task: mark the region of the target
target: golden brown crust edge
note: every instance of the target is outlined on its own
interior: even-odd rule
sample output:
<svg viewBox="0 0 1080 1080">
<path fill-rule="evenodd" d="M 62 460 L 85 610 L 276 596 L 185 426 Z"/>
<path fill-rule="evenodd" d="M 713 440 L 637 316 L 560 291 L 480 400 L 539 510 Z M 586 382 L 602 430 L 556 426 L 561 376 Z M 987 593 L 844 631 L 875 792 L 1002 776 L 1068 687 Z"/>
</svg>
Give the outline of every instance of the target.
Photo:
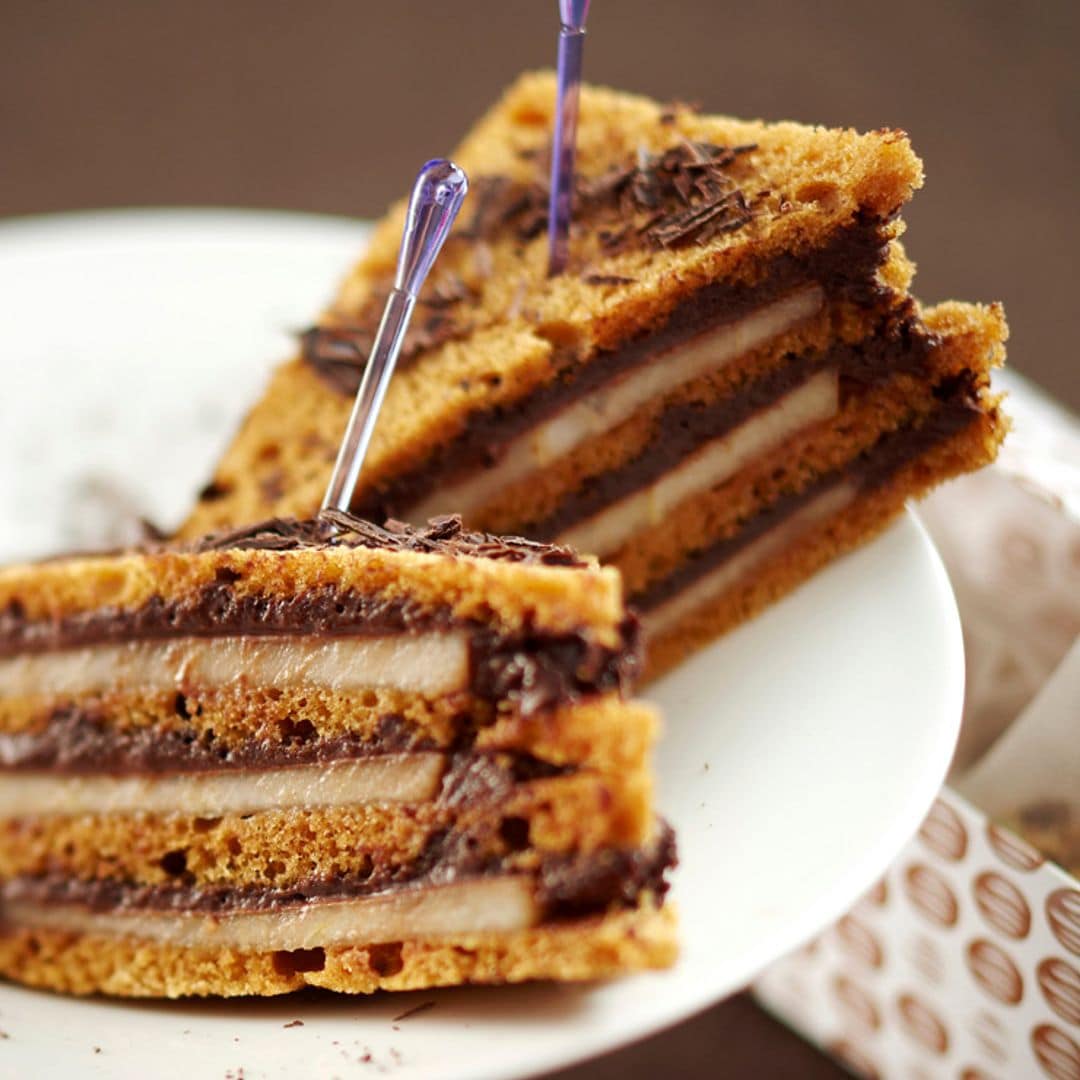
<svg viewBox="0 0 1080 1080">
<path fill-rule="evenodd" d="M 601 642 L 615 642 L 623 615 L 621 581 L 610 569 L 539 566 L 464 556 L 337 547 L 315 551 L 278 551 L 235 549 L 198 553 L 167 551 L 65 559 L 0 569 L 0 610 L 15 608 L 24 618 L 48 620 L 104 608 L 116 611 L 132 611 L 151 601 L 193 601 L 227 572 L 236 596 L 291 596 L 328 589 L 350 591 L 448 612 L 455 620 L 472 621 L 513 632 L 525 626 L 556 633 L 593 629 Z"/>
<path fill-rule="evenodd" d="M 675 914 L 669 904 L 659 908 L 647 897 L 637 909 L 510 933 L 465 934 L 442 940 L 400 942 L 289 953 L 243 953 L 232 949 L 192 950 L 146 942 L 13 928 L 0 931 L 0 975 L 32 987 L 76 995 L 101 994 L 133 998 L 176 998 L 194 996 L 274 996 L 313 986 L 350 994 L 366 994 L 381 990 L 398 991 L 469 984 L 504 984 L 538 980 L 585 981 L 671 965 L 676 957 Z"/>
</svg>

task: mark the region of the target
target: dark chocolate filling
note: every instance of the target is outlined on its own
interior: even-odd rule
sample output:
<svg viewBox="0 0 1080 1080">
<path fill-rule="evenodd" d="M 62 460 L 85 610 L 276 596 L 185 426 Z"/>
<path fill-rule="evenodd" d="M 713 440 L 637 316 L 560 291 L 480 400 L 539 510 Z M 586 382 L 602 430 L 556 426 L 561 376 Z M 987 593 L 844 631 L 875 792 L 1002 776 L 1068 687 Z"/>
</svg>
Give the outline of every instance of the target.
<svg viewBox="0 0 1080 1080">
<path fill-rule="evenodd" d="M 554 377 L 522 402 L 472 412 L 458 435 L 429 458 L 361 497 L 354 509 L 364 517 L 379 520 L 402 515 L 438 487 L 451 484 L 478 469 L 490 467 L 516 437 L 618 375 L 655 359 L 657 354 L 727 322 L 733 321 L 811 282 L 819 283 L 831 300 L 846 299 L 869 308 L 891 295 L 876 277 L 886 258 L 888 246 L 881 221 L 860 219 L 838 231 L 828 244 L 814 252 L 780 255 L 769 264 L 767 279 L 752 285 L 717 282 L 702 289 L 676 307 L 663 326 L 628 341 L 583 365 L 570 349 L 557 352 Z M 358 385 L 367 359 L 357 365 L 355 380 L 344 382 L 336 360 L 334 388 L 351 395 Z M 317 353 L 304 357 L 318 372 L 320 361 Z"/>
<path fill-rule="evenodd" d="M 666 822 L 659 822 L 660 833 L 653 845 L 646 849 L 605 849 L 590 855 L 547 856 L 542 863 L 539 878 L 538 898 L 544 905 L 549 917 L 577 917 L 612 906 L 633 906 L 642 892 L 649 891 L 661 900 L 670 887 L 664 875 L 678 864 L 677 850 L 674 832 Z"/>
<path fill-rule="evenodd" d="M 50 772 L 66 775 L 146 775 L 258 770 L 363 759 L 388 754 L 439 751 L 439 747 L 394 714 L 383 717 L 376 737 L 365 741 L 355 736 L 317 739 L 313 726 L 305 721 L 284 723 L 280 741 L 250 740 L 231 746 L 214 737 L 213 731 L 176 730 L 163 732 L 158 728 L 115 729 L 91 708 L 72 705 L 57 708 L 40 731 L 0 734 L 0 770 Z M 455 806 L 467 801 L 503 797 L 519 782 L 571 773 L 574 768 L 557 766 L 519 751 L 478 752 L 470 749 L 475 732 L 464 730 L 457 746 L 446 750 L 449 760 L 439 801 Z"/>
<path fill-rule="evenodd" d="M 846 481 L 854 482 L 861 491 L 870 491 L 888 482 L 899 469 L 977 421 L 982 415 L 972 371 L 943 382 L 934 392 L 942 403 L 915 426 L 905 427 L 882 436 L 873 446 L 842 468 L 822 476 L 817 482 L 798 492 L 781 496 L 768 507 L 755 513 L 737 533 L 692 554 L 669 575 L 654 582 L 629 599 L 636 609 L 646 612 L 659 606 L 720 566 L 754 541 L 782 523 L 804 506 L 839 483 Z"/>
<path fill-rule="evenodd" d="M 373 865 L 367 873 L 329 879 L 315 879 L 282 888 L 202 886 L 186 882 L 146 885 L 110 878 L 93 880 L 77 879 L 58 873 L 11 878 L 0 886 L 0 898 L 9 901 L 31 901 L 38 904 L 75 904 L 100 913 L 131 913 L 143 911 L 221 915 L 286 911 L 311 903 L 345 901 L 399 890 L 424 888 L 517 871 L 509 869 L 504 859 L 479 850 L 473 837 L 448 831 L 435 836 L 418 858 L 408 865 Z M 549 919 L 578 917 L 612 908 L 633 905 L 645 890 L 663 898 L 669 886 L 664 875 L 678 863 L 672 829 L 662 822 L 657 840 L 645 849 L 607 849 L 589 854 L 543 854 L 535 878 L 535 895 Z"/>
<path fill-rule="evenodd" d="M 589 478 L 582 486 L 565 497 L 549 517 L 523 526 L 530 534 L 542 538 L 558 536 L 574 524 L 591 517 L 621 499 L 653 483 L 705 444 L 721 437 L 774 404 L 817 373 L 826 370 L 839 371 L 844 397 L 885 381 L 897 372 L 921 371 L 937 340 L 911 318 L 887 323 L 876 333 L 855 344 L 836 343 L 824 352 L 785 356 L 782 364 L 729 397 L 711 403 L 691 402 L 670 406 L 660 416 L 648 441 L 634 457 L 619 467 Z"/>
<path fill-rule="evenodd" d="M 376 739 L 365 741 L 355 737 L 315 738 L 312 724 L 292 721 L 282 727 L 280 741 L 251 740 L 232 746 L 216 738 L 211 730 L 201 733 L 193 729 L 163 730 L 157 727 L 113 729 L 93 707 L 74 704 L 55 708 L 41 730 L 0 734 L 0 768 L 91 775 L 171 774 L 231 770 L 262 769 L 349 760 L 381 754 L 432 749 L 396 716 L 386 716 Z"/>
<path fill-rule="evenodd" d="M 599 645 L 587 631 L 555 635 L 528 629 L 514 635 L 496 634 L 484 625 L 456 620 L 447 608 L 428 608 L 407 600 L 347 592 L 328 587 L 286 595 L 242 595 L 233 588 L 243 571 L 223 566 L 214 581 L 192 597 L 170 602 L 156 596 L 137 609 L 104 608 L 56 620 L 29 620 L 16 599 L 0 611 L 0 657 L 104 643 L 197 636 L 293 634 L 313 638 L 341 635 L 376 635 L 460 629 L 470 634 L 470 692 L 485 701 L 514 700 L 524 714 L 592 694 L 627 688 L 640 668 L 640 637 L 636 621 L 629 616 L 620 627 L 620 642 L 612 647 Z M 564 547 L 464 531 L 458 517 L 438 518 L 422 529 L 391 521 L 382 528 L 349 515 L 329 511 L 309 523 L 278 518 L 173 550 L 308 550 L 332 545 L 477 557 L 537 565 L 582 567 L 587 565 Z M 161 544 L 146 550 L 167 550 Z"/>
</svg>

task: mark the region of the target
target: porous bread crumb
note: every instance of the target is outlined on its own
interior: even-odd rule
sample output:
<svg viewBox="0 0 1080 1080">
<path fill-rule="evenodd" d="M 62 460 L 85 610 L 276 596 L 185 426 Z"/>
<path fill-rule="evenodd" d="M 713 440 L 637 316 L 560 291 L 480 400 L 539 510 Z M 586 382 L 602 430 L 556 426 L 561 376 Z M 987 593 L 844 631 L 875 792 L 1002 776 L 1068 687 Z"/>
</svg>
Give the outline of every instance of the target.
<svg viewBox="0 0 1080 1080">
<path fill-rule="evenodd" d="M 636 909 L 509 933 L 466 934 L 443 939 L 405 941 L 304 951 L 303 957 L 288 953 L 244 953 L 231 949 L 190 950 L 138 940 L 121 940 L 44 930 L 0 930 L 0 974 L 34 987 L 78 995 L 98 993 L 132 998 L 175 998 L 197 996 L 279 995 L 310 986 L 355 994 L 473 984 L 504 984 L 538 980 L 585 981 L 672 964 L 676 956 L 675 913 L 670 905 L 658 907 L 646 896 Z"/>
<path fill-rule="evenodd" d="M 616 574 L 604 568 L 543 566 L 423 552 L 373 550 L 360 547 L 335 547 L 315 550 L 260 550 L 234 549 L 200 552 L 165 550 L 107 556 L 76 557 L 0 569 L 0 615 L 7 608 L 30 620 L 58 620 L 73 614 L 105 608 L 120 612 L 136 610 L 153 600 L 165 602 L 195 600 L 226 573 L 235 596 L 290 597 L 325 588 L 408 603 L 513 634 L 525 627 L 554 634 L 590 630 L 600 644 L 614 644 L 623 615 L 621 585 Z"/>
<path fill-rule="evenodd" d="M 293 732 L 310 725 L 306 738 L 315 741 L 350 736 L 360 741 L 376 740 L 388 716 L 401 725 L 408 738 L 439 748 L 463 747 L 468 741 L 479 751 L 520 751 L 554 765 L 575 764 L 614 774 L 640 766 L 652 747 L 660 723 L 655 709 L 641 702 L 623 700 L 617 692 L 596 695 L 524 717 L 510 707 L 500 711 L 461 694 L 427 700 L 419 695 L 375 690 L 343 694 L 309 686 L 293 690 L 241 686 L 209 691 L 192 691 L 178 703 L 176 694 L 140 694 L 135 691 L 76 700 L 48 695 L 27 699 L 0 698 L 0 733 L 42 732 L 55 714 L 76 704 L 93 716 L 104 731 L 129 732 L 152 727 L 163 735 L 178 733 L 229 751 L 252 743 L 272 746 L 289 742 Z"/>
<path fill-rule="evenodd" d="M 0 879 L 59 872 L 82 880 L 115 879 L 138 884 L 284 888 L 316 880 L 351 879 L 374 871 L 406 868 L 445 830 L 454 829 L 473 838 L 473 850 L 508 859 L 511 868 L 528 869 L 542 853 L 591 853 L 605 847 L 628 848 L 643 846 L 653 834 L 652 780 L 646 767 L 617 776 L 585 773 L 521 783 L 499 799 L 458 807 L 437 804 L 373 805 L 328 809 L 283 808 L 248 814 L 197 817 L 180 810 L 172 814 L 45 815 L 4 820 L 0 827 Z M 508 847 L 503 822 L 523 823 L 527 848 Z"/>
</svg>

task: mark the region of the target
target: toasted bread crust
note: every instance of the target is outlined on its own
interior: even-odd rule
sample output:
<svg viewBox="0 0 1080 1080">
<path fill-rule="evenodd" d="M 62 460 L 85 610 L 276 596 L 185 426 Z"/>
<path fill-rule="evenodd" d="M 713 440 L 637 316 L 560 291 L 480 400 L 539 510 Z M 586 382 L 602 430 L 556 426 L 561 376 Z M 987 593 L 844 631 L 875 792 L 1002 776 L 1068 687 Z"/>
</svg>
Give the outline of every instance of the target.
<svg viewBox="0 0 1080 1080">
<path fill-rule="evenodd" d="M 52 930 L 8 929 L 0 930 L 0 975 L 37 988 L 78 995 L 98 993 L 132 998 L 175 998 L 197 996 L 279 995 L 310 986 L 355 994 L 469 984 L 501 984 L 543 979 L 580 982 L 642 969 L 668 966 L 676 958 L 675 917 L 671 907 L 657 908 L 647 897 L 637 909 L 505 934 L 472 934 L 441 940 L 391 942 L 372 946 L 326 948 L 318 956 L 287 953 L 244 953 L 229 949 L 191 950 L 143 941 L 68 934 Z"/>
</svg>

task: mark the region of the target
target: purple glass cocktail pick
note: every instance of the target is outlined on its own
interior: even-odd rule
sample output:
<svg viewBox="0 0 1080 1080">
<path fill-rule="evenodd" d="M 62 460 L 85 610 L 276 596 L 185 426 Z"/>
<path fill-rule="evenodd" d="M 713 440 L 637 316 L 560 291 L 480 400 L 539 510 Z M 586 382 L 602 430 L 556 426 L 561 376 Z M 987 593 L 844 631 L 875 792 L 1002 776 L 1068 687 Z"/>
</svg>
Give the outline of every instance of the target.
<svg viewBox="0 0 1080 1080">
<path fill-rule="evenodd" d="M 466 174 L 449 160 L 436 159 L 426 163 L 418 173 L 411 195 L 398 258 L 394 287 L 390 293 L 367 362 L 354 406 L 322 505 L 323 509 L 348 510 L 379 412 L 420 289 L 444 242 L 468 190 Z"/>
<path fill-rule="evenodd" d="M 559 38 L 557 95 L 554 132 L 551 157 L 551 177 L 549 201 L 549 274 L 558 274 L 565 269 L 568 259 L 568 244 L 572 205 L 575 150 L 585 28 L 590 0 L 559 0 L 561 29 Z"/>
</svg>

